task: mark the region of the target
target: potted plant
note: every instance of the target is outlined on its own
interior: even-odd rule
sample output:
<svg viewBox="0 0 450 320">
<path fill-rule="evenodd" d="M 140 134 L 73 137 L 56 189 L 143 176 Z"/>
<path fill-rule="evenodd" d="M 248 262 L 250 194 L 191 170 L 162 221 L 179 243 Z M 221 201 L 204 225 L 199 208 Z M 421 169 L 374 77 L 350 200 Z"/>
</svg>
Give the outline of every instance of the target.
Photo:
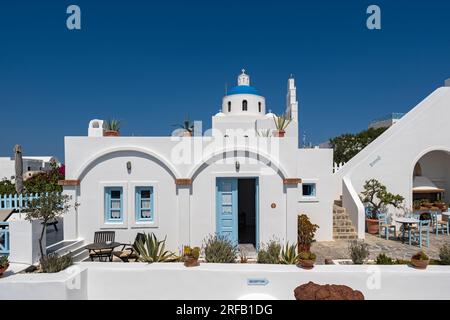
<svg viewBox="0 0 450 320">
<path fill-rule="evenodd" d="M 415 268 L 420 269 L 426 269 L 430 261 L 429 257 L 422 251 L 420 251 L 411 257 L 411 263 Z"/>
<path fill-rule="evenodd" d="M 184 246 L 183 255 L 184 265 L 187 267 L 192 267 L 197 266 L 199 265 L 198 260 L 200 252 L 200 248 L 198 247 L 196 247 L 192 248 L 188 246 Z"/>
<path fill-rule="evenodd" d="M 189 137 L 193 136 L 194 126 L 194 124 L 186 117 L 182 124 L 174 125 L 179 128 L 183 130 L 183 136 L 188 137 Z"/>
<path fill-rule="evenodd" d="M 422 201 L 421 199 L 421 206 L 426 208 L 429 209 L 434 205 L 427 199 L 423 199 Z"/>
<path fill-rule="evenodd" d="M 445 202 L 441 200 L 436 200 L 438 201 L 435 201 L 433 205 L 438 208 L 442 211 L 445 211 L 446 207 L 446 203 Z"/>
<path fill-rule="evenodd" d="M 315 233 L 320 226 L 311 223 L 307 215 L 302 214 L 298 216 L 298 252 L 309 252 L 311 245 L 314 240 Z"/>
<path fill-rule="evenodd" d="M 287 117 L 286 115 L 276 116 L 274 114 L 274 120 L 276 128 L 278 132 L 278 137 L 284 137 L 285 133 L 285 130 L 292 120 Z"/>
<path fill-rule="evenodd" d="M 109 119 L 104 122 L 104 136 L 109 137 L 113 136 L 116 137 L 120 135 L 120 131 L 121 123 L 119 120 L 113 119 Z"/>
<path fill-rule="evenodd" d="M 368 209 L 366 213 L 366 221 L 368 233 L 373 234 L 378 233 L 379 227 L 379 222 L 378 215 L 381 211 L 382 208 L 386 208 L 389 204 L 396 208 L 400 207 L 404 199 L 401 195 L 395 194 L 388 192 L 386 186 L 382 185 L 377 179 L 371 179 L 366 181 L 364 185 L 364 191 L 360 195 L 362 202 L 368 205 Z"/>
<path fill-rule="evenodd" d="M 0 256 L 0 277 L 2 276 L 4 272 L 8 269 L 9 265 L 9 262 L 8 257 L 4 256 Z"/>
<path fill-rule="evenodd" d="M 421 200 L 414 200 L 413 203 L 413 209 L 416 210 L 420 210 L 422 206 L 421 204 Z"/>
<path fill-rule="evenodd" d="M 298 265 L 296 266 L 306 269 L 311 269 L 315 266 L 314 265 L 316 258 L 316 254 L 315 254 L 311 252 L 300 252 L 298 256 Z"/>
</svg>

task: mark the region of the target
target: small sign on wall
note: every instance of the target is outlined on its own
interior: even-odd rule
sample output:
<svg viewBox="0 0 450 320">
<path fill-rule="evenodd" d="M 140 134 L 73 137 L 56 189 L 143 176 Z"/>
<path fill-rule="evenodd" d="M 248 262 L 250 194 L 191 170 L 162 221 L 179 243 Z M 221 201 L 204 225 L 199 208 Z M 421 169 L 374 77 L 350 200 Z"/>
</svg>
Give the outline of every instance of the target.
<svg viewBox="0 0 450 320">
<path fill-rule="evenodd" d="M 276 204 L 274 203 L 272 203 L 271 206 L 272 209 L 275 209 L 276 208 Z"/>
</svg>

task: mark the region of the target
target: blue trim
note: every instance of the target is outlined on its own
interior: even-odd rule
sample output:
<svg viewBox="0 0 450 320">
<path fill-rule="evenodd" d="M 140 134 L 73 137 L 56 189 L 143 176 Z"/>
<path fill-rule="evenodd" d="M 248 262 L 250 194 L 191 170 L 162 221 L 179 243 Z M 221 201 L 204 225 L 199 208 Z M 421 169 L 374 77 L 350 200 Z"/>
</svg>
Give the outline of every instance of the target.
<svg viewBox="0 0 450 320">
<path fill-rule="evenodd" d="M 0 254 L 3 255 L 8 255 L 10 251 L 9 231 L 9 223 L 7 222 L 0 222 L 0 226 L 2 227 L 0 230 Z"/>
<path fill-rule="evenodd" d="M 135 217 L 137 222 L 150 222 L 154 221 L 154 194 L 153 187 L 136 187 L 135 192 Z M 150 193 L 150 208 L 142 208 L 141 206 L 142 202 L 141 193 L 143 191 L 149 191 Z M 142 218 L 142 210 L 149 210 L 150 212 L 150 217 L 146 218 Z"/>
<path fill-rule="evenodd" d="M 123 188 L 121 187 L 105 187 L 105 211 L 104 216 L 106 224 L 107 223 L 122 223 L 124 214 L 123 213 Z M 117 209 L 113 210 L 111 206 L 112 199 L 111 194 L 114 191 L 118 191 L 120 192 L 120 196 L 119 201 L 120 201 L 119 214 L 119 218 L 114 218 L 112 217 L 112 213 L 113 211 L 117 211 Z"/>
<path fill-rule="evenodd" d="M 227 95 L 242 94 L 247 94 L 260 95 L 258 90 L 254 87 L 250 86 L 242 85 L 241 86 L 237 86 L 233 87 L 227 91 Z"/>
</svg>

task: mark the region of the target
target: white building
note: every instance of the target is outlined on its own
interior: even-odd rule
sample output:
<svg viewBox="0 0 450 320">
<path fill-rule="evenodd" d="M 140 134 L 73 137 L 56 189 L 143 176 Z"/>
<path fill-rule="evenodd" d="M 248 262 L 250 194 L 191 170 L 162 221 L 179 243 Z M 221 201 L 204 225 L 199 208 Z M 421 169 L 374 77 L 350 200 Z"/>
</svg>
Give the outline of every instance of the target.
<svg viewBox="0 0 450 320">
<path fill-rule="evenodd" d="M 297 236 L 297 215 L 302 212 L 308 214 L 312 222 L 321 225 L 316 237 L 320 240 L 332 240 L 332 210 L 334 185 L 332 171 L 332 149 L 298 149 L 298 106 L 294 78 L 288 78 L 286 113 L 292 121 L 287 128 L 285 137 L 278 137 L 272 113 L 267 112 L 264 97 L 257 89 L 250 85 L 250 77 L 243 71 L 236 87 L 231 88 L 222 99 L 222 111 L 212 117 L 212 130 L 204 136 L 178 137 L 103 137 L 102 120 L 91 121 L 87 137 L 65 137 L 66 179 L 63 183 L 65 192 L 73 196 L 73 200 L 81 204 L 78 209 L 65 216 L 64 227 L 65 240 L 80 238 L 91 243 L 96 230 L 115 230 L 117 241 L 132 242 L 137 232 L 153 232 L 160 237 L 167 236 L 168 246 L 174 250 L 184 245 L 201 245 L 205 237 L 216 232 L 229 235 L 237 242 L 256 245 L 274 238 L 295 243 Z"/>
<path fill-rule="evenodd" d="M 153 232 L 161 238 L 167 235 L 167 244 L 173 251 L 184 245 L 200 245 L 207 235 L 215 233 L 226 234 L 239 243 L 257 245 L 274 238 L 295 243 L 297 239 L 297 214 L 304 213 L 320 227 L 315 238 L 320 241 L 332 240 L 337 227 L 333 225 L 333 204 L 340 198 L 358 237 L 365 238 L 365 215 L 363 205 L 358 196 L 365 181 L 374 178 L 386 185 L 390 191 L 404 195 L 407 207 L 412 204 L 414 168 L 420 164 L 420 175 L 424 175 L 439 189 L 450 190 L 450 87 L 440 87 L 334 174 L 332 149 L 300 149 L 298 135 L 299 110 L 294 79 L 289 77 L 285 112 L 292 121 L 287 128 L 285 137 L 278 137 L 271 112 L 267 112 L 264 96 L 250 84 L 250 77 L 243 72 L 238 78 L 238 85 L 230 89 L 222 100 L 222 110 L 212 117 L 212 130 L 204 136 L 178 137 L 103 137 L 102 120 L 92 120 L 86 137 L 65 137 L 66 180 L 62 182 L 65 192 L 81 205 L 64 217 L 64 236 L 66 240 L 79 239 L 92 242 L 96 230 L 115 230 L 117 241 L 129 243 L 133 241 L 137 232 Z M 446 201 L 450 202 L 449 193 L 444 192 Z"/>
<path fill-rule="evenodd" d="M 48 171 L 51 167 L 51 163 L 54 162 L 58 165 L 60 164 L 57 158 L 52 156 L 23 156 L 23 170 L 25 179 L 37 172 Z M 15 159 L 12 157 L 0 157 L 0 179 L 6 178 L 11 180 L 11 177 L 15 176 Z"/>
</svg>

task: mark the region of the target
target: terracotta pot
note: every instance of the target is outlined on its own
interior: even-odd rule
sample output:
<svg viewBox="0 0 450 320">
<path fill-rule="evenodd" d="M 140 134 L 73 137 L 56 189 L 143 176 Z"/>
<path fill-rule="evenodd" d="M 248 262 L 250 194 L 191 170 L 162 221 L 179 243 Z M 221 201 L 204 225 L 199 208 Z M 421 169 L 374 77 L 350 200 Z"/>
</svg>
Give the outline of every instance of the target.
<svg viewBox="0 0 450 320">
<path fill-rule="evenodd" d="M 372 219 L 366 218 L 367 230 L 369 234 L 377 234 L 379 231 L 379 220 L 377 219 Z"/>
<path fill-rule="evenodd" d="M 107 137 L 117 137 L 119 136 L 119 132 L 118 131 L 110 130 L 105 130 L 104 132 L 104 136 Z"/>
<path fill-rule="evenodd" d="M 445 205 L 444 203 L 435 203 L 434 206 L 438 208 L 442 211 L 444 209 Z"/>
<path fill-rule="evenodd" d="M 9 265 L 9 263 L 4 267 L 0 267 L 0 278 L 2 276 L 4 272 L 8 269 Z"/>
<path fill-rule="evenodd" d="M 299 264 L 298 262 L 297 266 L 308 270 L 313 268 L 314 266 L 315 260 L 299 260 Z"/>
<path fill-rule="evenodd" d="M 420 269 L 426 269 L 428 264 L 430 260 L 420 260 L 412 258 L 411 259 L 411 263 L 415 268 Z"/>
<path fill-rule="evenodd" d="M 298 246 L 298 250 L 299 254 L 301 252 L 310 252 L 311 244 L 303 244 L 299 243 Z"/>
<path fill-rule="evenodd" d="M 283 130 L 279 130 L 278 133 L 278 137 L 284 137 L 285 135 L 285 131 Z"/>
<path fill-rule="evenodd" d="M 190 257 L 189 256 L 185 256 L 184 259 L 184 266 L 188 267 L 192 267 L 199 266 L 198 258 Z"/>
</svg>

